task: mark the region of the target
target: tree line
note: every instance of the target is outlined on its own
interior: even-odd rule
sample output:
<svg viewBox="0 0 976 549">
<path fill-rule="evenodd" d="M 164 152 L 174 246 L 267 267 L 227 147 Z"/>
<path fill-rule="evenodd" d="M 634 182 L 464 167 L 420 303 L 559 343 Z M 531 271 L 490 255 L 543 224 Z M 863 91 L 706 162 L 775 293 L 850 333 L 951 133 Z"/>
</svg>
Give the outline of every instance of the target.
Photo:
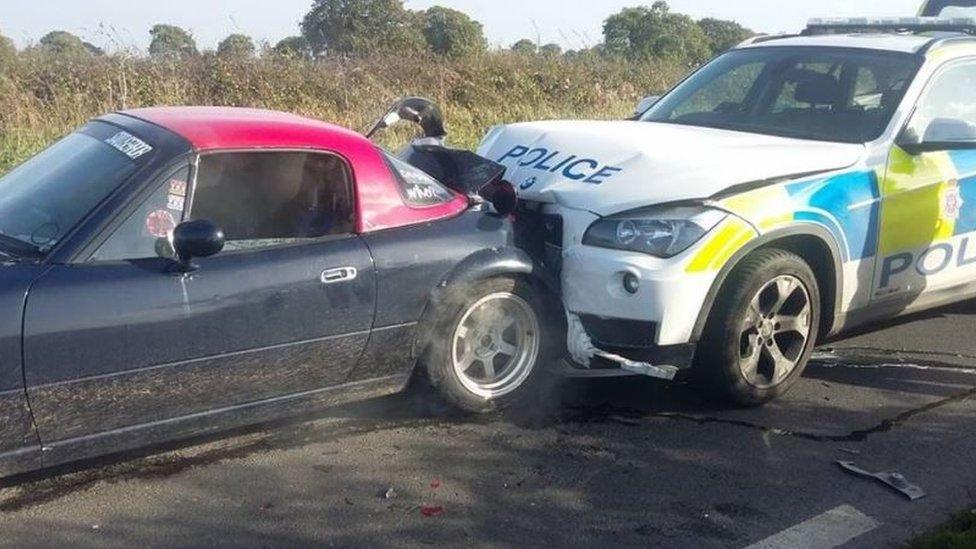
<svg viewBox="0 0 976 549">
<path fill-rule="evenodd" d="M 242 34 L 232 34 L 219 43 L 214 54 L 220 57 L 243 59 L 264 56 L 281 56 L 308 59 L 333 56 L 399 55 L 424 52 L 459 58 L 484 52 L 489 49 L 482 24 L 461 11 L 439 6 L 420 11 L 405 9 L 402 0 L 315 0 L 311 8 L 299 25 L 300 34 L 285 38 L 273 45 L 264 45 L 260 50 L 252 38 Z M 557 44 L 538 44 L 527 38 L 518 41 L 509 48 L 516 54 L 552 57 L 609 56 L 633 60 L 665 60 L 693 66 L 753 35 L 752 31 L 733 21 L 710 18 L 696 20 L 687 15 L 671 11 L 666 1 L 658 0 L 651 6 L 626 8 L 606 19 L 603 26 L 603 43 L 586 49 L 565 51 Z M 201 55 L 192 33 L 175 25 L 159 24 L 150 29 L 149 55 L 154 58 L 179 60 Z M 51 31 L 31 48 L 63 56 L 104 56 L 102 49 L 66 31 Z M 0 65 L 18 55 L 12 41 L 0 33 Z"/>
</svg>

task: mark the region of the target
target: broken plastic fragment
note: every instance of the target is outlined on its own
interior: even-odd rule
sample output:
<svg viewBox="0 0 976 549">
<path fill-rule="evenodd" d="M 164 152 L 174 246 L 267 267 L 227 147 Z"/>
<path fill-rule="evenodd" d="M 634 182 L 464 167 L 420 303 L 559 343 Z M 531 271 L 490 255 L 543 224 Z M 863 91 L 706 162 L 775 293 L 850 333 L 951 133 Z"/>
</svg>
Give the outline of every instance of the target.
<svg viewBox="0 0 976 549">
<path fill-rule="evenodd" d="M 912 501 L 924 498 L 926 494 L 922 488 L 907 481 L 904 476 L 899 473 L 872 473 L 857 467 L 853 462 L 840 461 L 836 462 L 845 470 L 852 474 L 866 478 L 876 480 L 899 492 Z"/>
<path fill-rule="evenodd" d="M 443 514 L 444 510 L 443 506 L 423 505 L 421 508 L 421 513 L 423 517 L 427 518 L 439 516 Z"/>
<path fill-rule="evenodd" d="M 585 330 L 579 316 L 567 311 L 568 332 L 568 350 L 573 361 L 585 367 L 589 368 L 591 359 L 596 355 L 597 350 Z"/>
<path fill-rule="evenodd" d="M 673 380 L 679 371 L 677 367 L 666 365 L 657 365 L 631 360 L 621 356 L 598 349 L 594 344 L 585 330 L 579 316 L 567 311 L 568 333 L 568 347 L 570 355 L 573 361 L 585 367 L 590 368 L 592 358 L 597 356 L 617 363 L 625 370 L 637 374 L 660 379 Z"/>
<path fill-rule="evenodd" d="M 657 366 L 652 364 L 634 361 L 621 356 L 606 352 L 601 350 L 597 350 L 596 355 L 609 360 L 619 363 L 623 369 L 637 374 L 660 379 L 673 380 L 679 371 L 677 367 L 666 365 Z"/>
</svg>

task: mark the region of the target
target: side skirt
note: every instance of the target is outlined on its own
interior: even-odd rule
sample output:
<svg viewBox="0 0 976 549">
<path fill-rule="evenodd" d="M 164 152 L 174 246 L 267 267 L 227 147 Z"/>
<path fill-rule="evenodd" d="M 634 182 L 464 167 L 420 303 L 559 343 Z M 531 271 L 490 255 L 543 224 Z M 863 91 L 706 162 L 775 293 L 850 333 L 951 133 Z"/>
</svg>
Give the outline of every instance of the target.
<svg viewBox="0 0 976 549">
<path fill-rule="evenodd" d="M 394 394 L 404 390 L 410 378 L 409 373 L 352 383 L 183 416 L 130 427 L 121 428 L 96 434 L 48 443 L 42 449 L 43 468 L 50 467 L 106 455 L 120 453 L 161 443 L 177 441 L 263 423 L 322 410 L 332 406 Z M 2 470 L 5 475 L 27 472 L 32 469 L 26 468 L 19 470 Z"/>
</svg>

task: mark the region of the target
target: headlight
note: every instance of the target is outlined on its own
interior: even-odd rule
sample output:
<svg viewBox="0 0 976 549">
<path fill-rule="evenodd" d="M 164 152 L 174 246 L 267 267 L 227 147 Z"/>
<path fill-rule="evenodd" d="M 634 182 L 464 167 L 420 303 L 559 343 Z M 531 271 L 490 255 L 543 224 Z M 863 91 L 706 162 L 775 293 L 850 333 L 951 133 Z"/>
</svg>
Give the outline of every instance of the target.
<svg viewBox="0 0 976 549">
<path fill-rule="evenodd" d="M 691 207 L 653 208 L 620 214 L 599 220 L 590 226 L 583 239 L 583 244 L 592 246 L 640 252 L 662 258 L 669 258 L 679 254 L 689 248 L 729 215 L 725 212 L 709 208 L 689 206 Z"/>
</svg>

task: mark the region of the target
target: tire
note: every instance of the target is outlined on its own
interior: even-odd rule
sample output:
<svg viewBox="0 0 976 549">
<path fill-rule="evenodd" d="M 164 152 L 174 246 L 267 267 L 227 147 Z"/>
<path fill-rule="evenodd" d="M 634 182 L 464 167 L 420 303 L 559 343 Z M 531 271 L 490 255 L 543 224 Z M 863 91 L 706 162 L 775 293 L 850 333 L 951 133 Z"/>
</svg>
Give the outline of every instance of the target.
<svg viewBox="0 0 976 549">
<path fill-rule="evenodd" d="M 547 375 L 545 362 L 551 359 L 557 330 L 546 294 L 532 285 L 512 278 L 492 278 L 465 286 L 442 303 L 424 360 L 429 381 L 449 403 L 466 411 L 480 413 L 496 411 L 530 399 L 538 393 Z"/>
<path fill-rule="evenodd" d="M 812 270 L 802 258 L 786 250 L 768 248 L 759 250 L 748 256 L 734 269 L 723 286 L 706 324 L 696 357 L 694 371 L 696 382 L 711 394 L 733 404 L 748 407 L 760 406 L 787 393 L 802 375 L 815 346 L 819 333 L 821 306 L 819 286 Z"/>
</svg>

